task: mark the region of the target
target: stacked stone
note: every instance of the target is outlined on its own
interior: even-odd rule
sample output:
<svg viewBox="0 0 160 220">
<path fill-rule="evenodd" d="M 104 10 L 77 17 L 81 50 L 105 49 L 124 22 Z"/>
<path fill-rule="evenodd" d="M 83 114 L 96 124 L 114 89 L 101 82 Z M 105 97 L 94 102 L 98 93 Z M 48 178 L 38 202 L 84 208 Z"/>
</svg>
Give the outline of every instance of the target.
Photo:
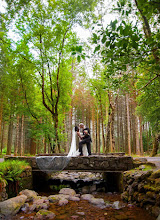
<svg viewBox="0 0 160 220">
<path fill-rule="evenodd" d="M 6 183 L 4 179 L 3 178 L 0 182 L 0 201 L 3 201 L 7 199 L 8 198 L 8 194 L 6 192 Z"/>
<path fill-rule="evenodd" d="M 29 166 L 27 166 L 21 174 L 20 177 L 21 178 L 20 182 L 19 191 L 27 188 L 30 189 L 34 188 L 33 187 L 32 172 L 32 168 Z M 3 178 L 0 182 L 0 202 L 5 200 L 8 199 L 8 196 L 6 188 L 7 185 L 5 180 Z"/>
<path fill-rule="evenodd" d="M 160 215 L 160 170 L 155 171 L 149 170 L 148 171 L 138 170 L 133 170 L 124 172 L 124 191 L 122 194 L 122 199 L 128 202 L 136 204 L 136 205 L 144 208 L 150 212 L 152 214 L 157 217 Z"/>
<path fill-rule="evenodd" d="M 20 182 L 21 182 L 20 186 L 20 190 L 27 189 L 25 188 L 30 189 L 34 188 L 33 187 L 32 172 L 32 168 L 30 166 L 26 166 L 28 167 L 25 167 L 24 171 L 21 173 L 20 178 L 21 178 Z"/>
</svg>

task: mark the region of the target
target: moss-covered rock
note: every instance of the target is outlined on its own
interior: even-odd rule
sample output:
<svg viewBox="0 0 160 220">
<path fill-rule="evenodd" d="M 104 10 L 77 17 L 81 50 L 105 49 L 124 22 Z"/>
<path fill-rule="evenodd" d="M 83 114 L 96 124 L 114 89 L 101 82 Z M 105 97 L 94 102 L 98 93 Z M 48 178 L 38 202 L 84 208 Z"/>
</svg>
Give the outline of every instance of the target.
<svg viewBox="0 0 160 220">
<path fill-rule="evenodd" d="M 50 195 L 48 198 L 48 199 L 51 203 L 55 203 L 59 201 L 60 200 L 65 199 L 69 199 L 70 196 L 68 195 L 59 194 L 57 195 Z"/>
<path fill-rule="evenodd" d="M 6 191 L 6 180 L 2 178 L 1 177 L 0 184 L 0 201 L 3 201 L 7 199 L 8 197 L 8 195 Z"/>
<path fill-rule="evenodd" d="M 0 202 L 0 213 L 1 215 L 6 217 L 15 215 L 17 212 L 18 214 L 18 212 L 22 206 L 23 206 L 27 199 L 27 196 L 23 195 L 22 195 L 15 197 L 2 202 Z"/>
<path fill-rule="evenodd" d="M 160 178 L 160 169 L 152 173 L 151 178 L 153 179 Z"/>
<path fill-rule="evenodd" d="M 33 201 L 33 199 L 36 199 L 38 195 L 38 193 L 34 191 L 26 189 L 24 190 L 22 190 L 19 194 L 19 195 L 23 195 L 27 196 L 27 201 Z"/>
<path fill-rule="evenodd" d="M 76 194 L 75 190 L 74 190 L 70 188 L 62 188 L 59 192 L 59 194 L 67 195 L 71 196 L 75 196 Z"/>
<path fill-rule="evenodd" d="M 128 202 L 128 192 L 124 191 L 126 192 L 124 192 L 121 194 L 121 198 L 125 201 Z"/>
<path fill-rule="evenodd" d="M 144 189 L 147 191 L 158 192 L 156 193 L 160 192 L 160 186 L 156 186 L 148 184 L 146 185 L 144 185 Z"/>
<path fill-rule="evenodd" d="M 37 220 L 39 220 L 44 219 L 42 220 L 49 219 L 54 219 L 56 215 L 54 215 L 56 214 L 52 212 L 47 210 L 42 209 L 41 211 L 40 209 L 39 213 L 38 211 L 34 219 Z"/>
<path fill-rule="evenodd" d="M 156 199 L 156 195 L 157 197 L 156 193 L 149 191 L 147 191 L 146 194 L 148 198 L 151 198 Z"/>
<path fill-rule="evenodd" d="M 128 171 L 124 172 L 124 191 L 122 195 L 122 199 L 128 202 L 132 202 L 137 204 L 139 206 L 145 208 L 149 211 L 155 216 L 157 217 L 159 213 L 160 209 L 160 170 L 155 171 L 151 168 L 154 168 L 148 164 L 146 165 L 142 165 L 135 169 Z"/>
</svg>

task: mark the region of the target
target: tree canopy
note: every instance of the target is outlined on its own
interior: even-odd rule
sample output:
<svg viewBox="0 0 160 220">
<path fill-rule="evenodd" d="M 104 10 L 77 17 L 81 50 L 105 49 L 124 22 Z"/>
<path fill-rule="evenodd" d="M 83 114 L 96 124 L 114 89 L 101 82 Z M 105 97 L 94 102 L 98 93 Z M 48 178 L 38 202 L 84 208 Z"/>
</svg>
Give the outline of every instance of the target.
<svg viewBox="0 0 160 220">
<path fill-rule="evenodd" d="M 1 13 L 0 53 L 1 57 L 0 66 L 0 124 L 1 152 L 6 142 L 8 154 L 10 154 L 14 145 L 15 154 L 27 152 L 35 153 L 42 151 L 46 152 L 46 146 L 48 146 L 48 152 L 67 152 L 70 146 L 73 114 L 76 115 L 76 123 L 83 121 L 92 128 L 94 151 L 99 152 L 118 151 L 122 150 L 128 153 L 142 154 L 150 149 L 149 142 L 153 147 L 158 145 L 160 129 L 160 74 L 159 70 L 160 62 L 160 34 L 159 27 L 160 19 L 159 15 L 160 5 L 158 1 L 140 0 L 118 0 L 110 1 L 110 10 L 105 1 L 85 0 L 81 1 L 49 0 L 12 1 L 5 0 L 5 11 Z M 86 28 L 92 34 L 86 45 L 75 31 L 77 27 Z M 112 15 L 116 15 L 116 19 L 112 19 L 106 25 L 104 21 L 109 10 Z M 90 66 L 88 75 L 87 69 L 88 61 Z M 152 141 L 153 136 L 157 142 Z"/>
</svg>

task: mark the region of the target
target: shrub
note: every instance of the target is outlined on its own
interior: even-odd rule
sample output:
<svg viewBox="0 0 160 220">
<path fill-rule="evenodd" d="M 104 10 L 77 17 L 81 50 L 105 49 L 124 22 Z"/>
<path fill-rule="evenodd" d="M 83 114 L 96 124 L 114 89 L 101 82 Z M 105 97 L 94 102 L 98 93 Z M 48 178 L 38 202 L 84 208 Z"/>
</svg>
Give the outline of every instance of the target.
<svg viewBox="0 0 160 220">
<path fill-rule="evenodd" d="M 6 181 L 10 181 L 15 182 L 13 181 L 18 181 L 20 178 L 21 173 L 24 171 L 25 167 L 29 165 L 29 164 L 24 161 L 12 160 L 9 160 L 5 161 L 1 163 L 0 164 L 0 179 L 2 178 L 6 180 Z"/>
</svg>

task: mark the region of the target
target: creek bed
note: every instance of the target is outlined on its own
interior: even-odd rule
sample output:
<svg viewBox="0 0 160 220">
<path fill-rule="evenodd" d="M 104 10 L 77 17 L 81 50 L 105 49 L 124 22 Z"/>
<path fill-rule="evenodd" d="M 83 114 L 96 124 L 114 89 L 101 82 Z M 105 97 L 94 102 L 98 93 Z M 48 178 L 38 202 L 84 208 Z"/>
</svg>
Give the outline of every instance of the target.
<svg viewBox="0 0 160 220">
<path fill-rule="evenodd" d="M 145 210 L 132 204 L 128 204 L 123 202 L 121 198 L 121 194 L 112 190 L 109 192 L 107 192 L 107 188 L 104 189 L 105 182 L 104 182 L 102 174 L 94 173 L 96 174 L 90 173 L 82 173 L 84 172 L 76 173 L 62 172 L 59 174 L 53 175 L 48 182 L 48 187 L 46 191 L 40 191 L 37 193 L 41 196 L 48 196 L 59 193 L 60 188 L 67 187 L 73 188 L 76 192 L 81 194 L 90 193 L 96 198 L 101 198 L 110 205 L 105 208 L 100 208 L 91 204 L 88 200 L 73 201 L 69 201 L 65 206 L 59 206 L 58 203 L 51 203 L 48 210 L 53 212 L 57 216 L 53 219 L 58 220 L 62 219 L 65 220 L 70 220 L 74 219 L 83 220 L 118 220 L 122 219 L 135 220 L 155 220 L 156 218 L 152 216 Z M 12 218 L 13 220 L 22 219 L 26 220 L 30 219 L 34 219 L 36 212 L 31 213 L 27 214 L 21 211 L 16 216 Z M 117 204 L 117 207 L 113 207 L 113 203 Z M 91 188 L 94 189 L 91 193 Z M 89 191 L 84 191 L 89 188 Z M 93 187 L 94 184 L 97 187 Z M 111 189 L 115 189 L 114 187 Z"/>
<path fill-rule="evenodd" d="M 88 201 L 84 200 L 80 200 L 79 202 L 71 201 L 66 205 L 61 207 L 56 204 L 54 204 L 50 203 L 50 206 L 48 210 L 54 212 L 56 215 L 55 220 L 61 220 L 59 219 L 69 220 L 73 219 L 84 220 L 115 220 L 119 219 L 136 220 L 155 220 L 156 218 L 148 214 L 146 211 L 139 207 L 137 207 L 133 205 L 128 205 L 126 202 L 125 207 L 124 207 L 120 209 L 106 208 L 102 209 L 94 206 L 89 203 Z M 108 201 L 112 203 L 116 201 L 119 201 L 123 203 L 120 197 L 120 194 L 116 193 L 96 193 L 93 195 L 97 198 L 102 198 L 106 201 Z M 22 219 L 26 220 L 29 219 L 34 219 L 36 212 L 34 212 L 31 214 L 25 214 L 21 212 L 19 212 L 14 218 L 13 216 L 13 220 Z M 38 193 L 41 195 L 49 196 L 50 194 L 41 192 L 43 193 Z M 85 215 L 76 214 L 78 213 L 82 213 Z"/>
</svg>

